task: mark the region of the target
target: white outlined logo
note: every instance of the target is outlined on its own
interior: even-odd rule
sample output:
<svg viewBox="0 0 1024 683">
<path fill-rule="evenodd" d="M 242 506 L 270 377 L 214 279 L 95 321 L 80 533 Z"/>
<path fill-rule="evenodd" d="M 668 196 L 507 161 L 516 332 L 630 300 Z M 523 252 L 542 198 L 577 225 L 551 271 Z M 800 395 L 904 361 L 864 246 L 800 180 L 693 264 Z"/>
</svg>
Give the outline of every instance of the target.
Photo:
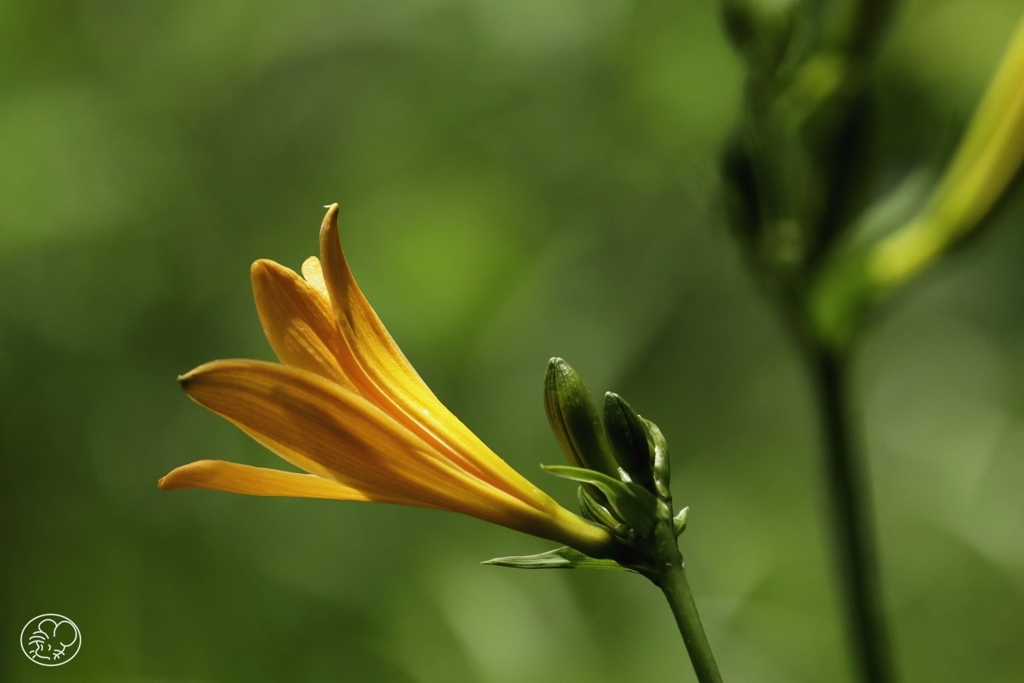
<svg viewBox="0 0 1024 683">
<path fill-rule="evenodd" d="M 76 656 L 81 646 L 81 634 L 76 624 L 66 617 L 53 613 L 39 615 L 30 620 L 23 628 L 21 634 L 21 647 L 25 655 L 36 664 L 52 667 L 65 664 Z"/>
</svg>

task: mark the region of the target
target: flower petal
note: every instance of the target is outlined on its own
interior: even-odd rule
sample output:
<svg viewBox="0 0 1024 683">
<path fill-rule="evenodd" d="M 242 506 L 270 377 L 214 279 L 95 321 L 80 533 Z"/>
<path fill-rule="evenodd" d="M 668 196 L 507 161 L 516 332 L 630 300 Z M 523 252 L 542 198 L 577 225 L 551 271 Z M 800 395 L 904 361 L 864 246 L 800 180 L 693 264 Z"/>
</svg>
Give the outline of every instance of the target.
<svg viewBox="0 0 1024 683">
<path fill-rule="evenodd" d="M 428 444 L 364 398 L 314 374 L 296 368 L 257 361 L 235 360 L 210 362 L 180 378 L 183 387 L 194 400 L 233 422 L 256 440 L 301 469 L 361 491 L 370 500 L 440 508 L 468 514 L 514 528 L 535 527 L 540 511 L 452 465 Z"/>
<path fill-rule="evenodd" d="M 252 264 L 251 273 L 254 296 L 259 316 L 267 338 L 280 361 L 285 364 L 306 370 L 353 390 L 355 386 L 344 373 L 334 353 L 336 349 L 343 348 L 345 343 L 340 334 L 328 299 L 293 271 L 272 261 L 261 259 Z"/>
<path fill-rule="evenodd" d="M 200 460 L 177 468 L 158 481 L 158 486 L 164 490 L 198 488 L 261 496 L 281 496 L 361 501 L 369 500 L 361 491 L 315 475 L 289 472 L 217 460 Z"/>
<path fill-rule="evenodd" d="M 303 263 L 301 269 L 302 274 L 306 281 L 315 288 L 330 308 L 330 300 L 328 291 L 326 286 L 320 261 L 316 256 L 309 256 Z"/>
<path fill-rule="evenodd" d="M 540 510 L 551 510 L 555 504 L 552 499 L 518 473 L 493 452 L 440 402 L 423 381 L 401 351 L 360 290 L 348 265 L 340 244 L 337 222 L 338 204 L 329 206 L 321 228 L 320 238 L 322 273 L 340 331 L 346 343 L 347 355 L 336 354 L 347 376 L 357 385 L 360 393 L 431 445 L 452 462 L 476 477 Z"/>
</svg>

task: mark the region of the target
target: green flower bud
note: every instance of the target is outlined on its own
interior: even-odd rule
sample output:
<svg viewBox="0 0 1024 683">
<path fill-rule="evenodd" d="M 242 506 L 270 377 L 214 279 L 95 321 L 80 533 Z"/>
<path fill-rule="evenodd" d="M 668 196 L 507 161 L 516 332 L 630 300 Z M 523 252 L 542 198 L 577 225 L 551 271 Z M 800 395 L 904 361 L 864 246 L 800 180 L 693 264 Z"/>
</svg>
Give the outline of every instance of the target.
<svg viewBox="0 0 1024 683">
<path fill-rule="evenodd" d="M 653 493 L 655 492 L 651 464 L 653 449 L 647 430 L 641 418 L 624 399 L 612 392 L 606 392 L 604 400 L 604 417 L 605 431 L 614 456 L 617 462 L 633 481 L 643 486 Z"/>
<path fill-rule="evenodd" d="M 596 408 L 591 400 L 589 392 L 579 374 L 561 358 L 552 358 L 549 362 L 544 389 L 545 410 L 553 432 L 561 447 L 569 464 L 575 467 L 584 467 L 620 479 L 618 467 L 606 443 Z"/>
</svg>

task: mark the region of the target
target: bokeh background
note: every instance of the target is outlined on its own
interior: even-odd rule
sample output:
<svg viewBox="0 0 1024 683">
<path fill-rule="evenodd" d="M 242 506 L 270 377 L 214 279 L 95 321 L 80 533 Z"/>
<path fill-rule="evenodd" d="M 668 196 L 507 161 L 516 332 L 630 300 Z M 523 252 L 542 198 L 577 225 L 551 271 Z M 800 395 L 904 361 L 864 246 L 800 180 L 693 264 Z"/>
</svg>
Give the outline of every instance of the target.
<svg viewBox="0 0 1024 683">
<path fill-rule="evenodd" d="M 574 508 L 574 486 L 544 475 L 537 465 L 561 460 L 542 411 L 541 384 L 546 360 L 560 354 L 581 371 L 595 394 L 613 388 L 663 428 L 673 449 L 675 499 L 693 511 L 682 545 L 710 639 L 728 682 L 849 681 L 827 535 L 811 392 L 801 361 L 724 225 L 717 189 L 717 159 L 741 104 L 742 70 L 724 39 L 712 0 L 346 0 L 251 1 L 8 0 L 0 4 L 0 675 L 3 681 L 546 683 L 694 680 L 681 643 L 659 592 L 639 577 L 615 573 L 521 572 L 478 565 L 491 556 L 544 551 L 547 543 L 456 515 L 387 506 L 156 490 L 156 479 L 175 466 L 202 457 L 276 466 L 276 458 L 185 398 L 174 377 L 208 359 L 271 356 L 251 301 L 247 266 L 261 256 L 295 267 L 314 251 L 324 203 L 340 202 L 343 240 L 364 290 L 422 375 L 450 407 L 519 470 Z M 885 588 L 902 682 L 1020 682 L 1024 671 L 1024 201 L 1008 201 L 985 235 L 895 300 L 863 339 L 854 384 L 875 491 Z M 948 157 L 1024 6 L 1020 0 L 915 0 L 901 8 L 879 68 L 881 129 L 890 181 L 916 168 L 935 169 Z M 17 636 L 26 620 L 45 611 L 69 615 L 82 630 L 84 647 L 74 661 L 57 669 L 40 668 L 21 655 Z"/>
</svg>

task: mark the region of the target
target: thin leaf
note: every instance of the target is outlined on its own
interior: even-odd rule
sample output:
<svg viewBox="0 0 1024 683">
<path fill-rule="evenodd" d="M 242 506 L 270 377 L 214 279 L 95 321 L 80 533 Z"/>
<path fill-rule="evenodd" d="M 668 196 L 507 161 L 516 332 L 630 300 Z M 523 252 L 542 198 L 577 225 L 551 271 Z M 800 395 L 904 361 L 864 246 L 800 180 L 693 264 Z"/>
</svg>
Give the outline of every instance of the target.
<svg viewBox="0 0 1024 683">
<path fill-rule="evenodd" d="M 482 564 L 524 569 L 591 569 L 621 571 L 636 573 L 634 570 L 624 567 L 613 560 L 592 558 L 570 547 L 563 547 L 536 555 L 500 557 L 483 562 Z"/>
</svg>

